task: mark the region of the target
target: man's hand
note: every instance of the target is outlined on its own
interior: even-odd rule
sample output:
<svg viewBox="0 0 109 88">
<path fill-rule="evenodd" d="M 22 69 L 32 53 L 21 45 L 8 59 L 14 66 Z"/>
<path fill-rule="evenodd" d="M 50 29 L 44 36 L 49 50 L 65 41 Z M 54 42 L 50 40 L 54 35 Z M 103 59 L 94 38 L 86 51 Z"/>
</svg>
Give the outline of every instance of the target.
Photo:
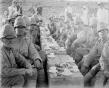
<svg viewBox="0 0 109 88">
<path fill-rule="evenodd" d="M 33 69 L 32 68 L 30 69 L 26 69 L 26 74 L 30 75 L 31 77 L 33 74 Z"/>
<path fill-rule="evenodd" d="M 36 60 L 34 63 L 35 67 L 39 70 L 43 68 L 43 65 L 41 61 L 40 60 Z"/>
<path fill-rule="evenodd" d="M 109 72 L 108 71 L 104 71 L 104 75 L 109 78 Z"/>
<path fill-rule="evenodd" d="M 26 67 L 28 68 L 26 69 L 32 69 L 32 66 L 29 62 Z"/>
</svg>

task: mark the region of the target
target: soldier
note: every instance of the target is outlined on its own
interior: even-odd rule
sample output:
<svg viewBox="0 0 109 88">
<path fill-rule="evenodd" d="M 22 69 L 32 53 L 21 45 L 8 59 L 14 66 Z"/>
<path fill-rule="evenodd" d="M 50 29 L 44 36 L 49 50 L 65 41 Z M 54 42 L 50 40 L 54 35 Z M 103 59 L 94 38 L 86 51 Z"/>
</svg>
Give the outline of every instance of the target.
<svg viewBox="0 0 109 88">
<path fill-rule="evenodd" d="M 27 16 L 23 15 L 22 17 L 24 21 L 26 24 L 26 37 L 31 40 L 30 31 L 30 18 Z"/>
<path fill-rule="evenodd" d="M 42 16 L 43 7 L 42 6 L 38 6 L 37 10 L 37 14 Z"/>
<path fill-rule="evenodd" d="M 28 16 L 24 15 L 22 17 L 24 20 L 26 24 L 26 27 L 29 28 L 30 24 L 30 18 Z"/>
<path fill-rule="evenodd" d="M 109 57 L 108 59 L 109 55 L 109 41 L 107 41 L 104 45 L 104 47 L 102 53 L 102 54 L 99 61 L 101 69 L 100 70 L 97 74 L 96 76 L 95 87 L 103 87 L 108 88 L 109 84 Z"/>
<path fill-rule="evenodd" d="M 5 26 L 4 24 L 3 32 L 1 40 L 3 44 L 3 46 L 1 48 L 1 57 L 2 63 L 1 67 L 2 65 L 1 70 L 2 73 L 1 78 L 1 86 L 7 88 L 5 87 L 10 87 L 8 88 L 13 87 L 22 88 L 24 85 L 24 75 L 28 74 L 31 75 L 32 75 L 32 67 L 30 63 L 19 53 L 17 52 L 13 49 L 14 43 L 16 39 L 16 35 L 14 29 L 11 25 L 7 24 Z"/>
<path fill-rule="evenodd" d="M 91 45 L 89 44 L 89 39 L 88 38 L 90 37 L 88 35 L 86 35 L 86 32 L 87 34 L 90 34 L 89 32 L 92 32 L 90 30 L 87 31 L 86 29 L 85 31 L 81 31 L 80 33 L 77 34 L 77 38 L 75 39 L 72 44 L 70 44 L 70 49 L 71 51 L 70 52 L 72 57 L 72 55 L 76 63 L 78 66 L 81 66 L 79 65 L 80 63 L 79 63 L 82 59 L 84 55 L 88 54 L 89 53 L 89 49 L 91 48 L 89 46 Z M 88 38 L 85 37 L 87 36 Z M 91 33 L 92 34 L 92 33 Z"/>
<path fill-rule="evenodd" d="M 89 15 L 88 17 L 89 13 L 88 15 L 89 10 L 87 6 L 83 6 L 83 13 L 81 17 L 82 21 L 83 21 L 84 25 L 89 25 Z"/>
<path fill-rule="evenodd" d="M 14 26 L 14 24 L 15 18 L 21 15 L 22 15 L 21 12 L 20 6 L 18 5 L 19 1 L 20 0 L 13 0 L 12 3 L 12 4 L 9 8 L 8 6 L 9 13 L 8 18 L 11 25 Z"/>
<path fill-rule="evenodd" d="M 68 38 L 66 41 L 66 46 L 67 50 L 66 48 L 67 54 L 71 56 L 71 55 L 73 52 L 72 53 L 71 49 L 72 51 L 71 46 L 74 41 L 75 39 L 76 41 L 77 35 L 75 34 L 69 37 Z"/>
<path fill-rule="evenodd" d="M 17 40 L 19 40 L 17 42 L 18 46 L 17 44 L 17 49 L 25 58 L 26 56 L 26 59 L 30 60 L 31 64 L 32 64 L 37 68 L 38 72 L 38 77 L 43 77 L 41 78 L 40 79 L 41 81 L 45 81 L 43 80 L 45 76 L 44 77 L 44 72 L 42 60 L 41 56 L 40 56 L 38 51 L 37 50 L 36 48 L 35 50 L 34 43 L 33 45 L 32 40 L 28 39 L 26 36 L 25 29 L 26 31 L 26 26 L 24 20 L 23 21 L 22 17 L 18 17 L 15 21 L 15 24 L 14 25 L 17 36 Z M 37 79 L 39 80 L 39 78 Z M 43 84 L 42 85 L 43 87 Z"/>
<path fill-rule="evenodd" d="M 65 22 L 71 21 L 72 19 L 72 8 L 70 4 L 71 3 L 67 3 L 67 8 L 65 8 Z"/>
<path fill-rule="evenodd" d="M 17 16 L 18 12 L 17 11 L 17 6 L 18 0 L 13 0 L 12 3 L 12 4 L 9 8 L 8 6 L 9 13 L 8 18 L 15 18 L 13 17 Z"/>
<path fill-rule="evenodd" d="M 36 14 L 35 13 L 32 17 L 35 19 L 37 27 L 38 36 L 38 40 L 37 44 L 41 47 L 40 36 L 40 26 L 41 26 L 43 21 L 42 16 L 39 16 Z"/>
<path fill-rule="evenodd" d="M 34 65 L 39 68 L 40 68 L 42 60 L 40 56 L 39 55 L 38 51 L 35 49 L 33 43 L 29 40 L 31 39 L 27 39 L 26 34 L 26 25 L 23 19 L 21 18 L 23 17 L 18 17 L 15 21 L 14 27 L 17 35 L 17 43 L 19 43 L 15 46 L 17 46 L 16 49 L 23 55 L 34 62 Z"/>
<path fill-rule="evenodd" d="M 84 78 L 84 84 L 87 86 L 89 86 L 91 82 L 91 81 L 94 77 L 96 74 L 93 75 L 92 73 L 94 72 L 91 72 L 93 69 L 92 67 L 95 66 L 94 69 L 97 69 L 93 71 L 95 72 L 98 71 L 99 71 L 99 63 L 98 65 L 99 61 L 99 58 L 100 60 L 102 50 L 104 45 L 108 39 L 108 35 L 107 37 L 108 33 L 108 29 L 104 28 L 106 29 L 102 29 L 98 31 L 99 34 L 99 38 L 94 47 L 90 50 L 89 55 L 88 53 L 85 57 L 84 55 L 83 62 L 83 63 L 81 67 L 82 67 L 81 70 L 81 71 L 85 77 Z M 89 73 L 91 77 L 88 76 Z"/>
<path fill-rule="evenodd" d="M 108 9 L 104 6 L 106 5 L 102 2 L 98 2 L 97 15 L 97 29 L 99 32 L 99 29 L 107 27 L 109 23 L 108 18 L 109 20 L 109 16 Z M 104 21 L 104 19 L 105 19 L 105 20 Z"/>
<path fill-rule="evenodd" d="M 32 38 L 32 42 L 36 45 L 35 46 L 37 49 L 38 50 L 40 51 L 41 50 L 40 39 L 40 31 L 38 30 L 40 30 L 35 19 L 34 14 L 30 19 L 30 34 Z"/>
<path fill-rule="evenodd" d="M 62 33 L 62 34 L 59 39 L 60 39 L 59 44 L 61 47 L 65 47 L 65 42 L 67 39 L 67 33 Z M 58 35 L 57 33 L 56 35 Z"/>
<path fill-rule="evenodd" d="M 38 29 L 39 29 L 37 26 L 37 24 L 34 17 L 31 17 L 30 20 L 30 25 L 31 23 L 30 27 L 30 31 L 31 39 L 35 47 L 38 51 L 40 56 L 41 56 L 43 63 L 44 70 L 46 79 L 45 79 L 47 83 L 48 81 L 47 68 L 47 57 L 44 51 L 42 51 L 41 47 L 39 45 L 38 39 L 39 40 L 38 36 L 40 36 Z"/>
</svg>

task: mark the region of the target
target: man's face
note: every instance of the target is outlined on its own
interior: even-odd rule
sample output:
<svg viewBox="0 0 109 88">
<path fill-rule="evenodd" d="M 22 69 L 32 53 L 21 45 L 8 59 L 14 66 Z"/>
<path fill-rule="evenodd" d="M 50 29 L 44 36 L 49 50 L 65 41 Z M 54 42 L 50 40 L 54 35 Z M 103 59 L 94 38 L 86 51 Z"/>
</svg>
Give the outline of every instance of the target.
<svg viewBox="0 0 109 88">
<path fill-rule="evenodd" d="M 18 3 L 17 2 L 13 2 L 13 6 L 17 6 Z"/>
<path fill-rule="evenodd" d="M 30 28 L 30 29 L 37 30 L 39 28 L 35 25 L 31 25 Z"/>
<path fill-rule="evenodd" d="M 106 38 L 108 34 L 108 32 L 106 31 L 103 31 L 99 32 L 99 37 L 102 38 Z"/>
<path fill-rule="evenodd" d="M 23 3 L 20 1 L 18 3 L 19 6 L 22 6 Z"/>
<path fill-rule="evenodd" d="M 38 27 L 35 25 L 31 25 L 30 28 L 30 33 L 35 34 L 36 34 L 36 31 L 38 34 Z"/>
<path fill-rule="evenodd" d="M 17 35 L 22 36 L 26 34 L 26 28 L 24 27 L 17 27 L 15 28 L 16 34 Z"/>
<path fill-rule="evenodd" d="M 16 38 L 17 37 L 12 37 L 14 38 L 2 38 L 2 40 L 5 46 L 8 47 L 12 48 L 15 44 Z"/>
<path fill-rule="evenodd" d="M 105 5 L 101 4 L 100 3 L 99 8 L 104 8 L 104 6 Z"/>
</svg>

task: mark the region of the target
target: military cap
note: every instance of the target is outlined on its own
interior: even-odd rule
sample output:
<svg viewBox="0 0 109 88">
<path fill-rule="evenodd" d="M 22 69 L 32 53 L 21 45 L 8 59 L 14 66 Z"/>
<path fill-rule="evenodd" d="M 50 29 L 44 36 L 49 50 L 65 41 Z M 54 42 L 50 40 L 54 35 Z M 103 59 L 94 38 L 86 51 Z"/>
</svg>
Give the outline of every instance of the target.
<svg viewBox="0 0 109 88">
<path fill-rule="evenodd" d="M 20 16 L 16 18 L 14 25 L 15 29 L 17 27 L 24 27 L 25 29 L 26 25 L 26 24 L 24 20 L 21 16 Z"/>
<path fill-rule="evenodd" d="M 30 25 L 30 21 L 29 17 L 28 17 L 24 15 L 23 17 L 22 15 L 22 17 L 25 22 L 27 26 Z"/>
<path fill-rule="evenodd" d="M 36 20 L 34 14 L 30 19 L 30 24 L 32 25 L 36 25 Z"/>
<path fill-rule="evenodd" d="M 16 36 L 16 34 L 13 27 L 9 24 L 5 24 L 3 27 L 2 36 L 2 38 L 6 38 L 10 39 L 11 38 L 15 38 Z"/>
<path fill-rule="evenodd" d="M 97 31 L 100 32 L 107 31 L 108 32 L 109 31 L 108 28 L 104 28 Z"/>
</svg>

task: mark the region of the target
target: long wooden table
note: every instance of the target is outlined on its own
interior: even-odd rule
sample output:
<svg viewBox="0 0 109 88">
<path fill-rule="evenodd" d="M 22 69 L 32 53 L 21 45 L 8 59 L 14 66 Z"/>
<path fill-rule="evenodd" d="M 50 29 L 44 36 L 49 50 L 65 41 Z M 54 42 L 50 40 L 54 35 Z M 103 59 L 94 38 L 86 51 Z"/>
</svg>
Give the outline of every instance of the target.
<svg viewBox="0 0 109 88">
<path fill-rule="evenodd" d="M 78 69 L 78 68 L 75 63 L 72 57 L 71 57 L 66 54 L 66 50 L 62 47 L 60 47 L 57 43 L 50 35 L 50 33 L 47 27 L 41 27 L 40 30 L 41 39 L 41 43 L 43 51 L 45 51 L 47 55 L 48 59 L 48 70 L 49 76 L 50 88 L 62 88 L 60 87 L 65 88 L 82 88 L 83 86 L 83 78 L 81 74 Z"/>
</svg>

